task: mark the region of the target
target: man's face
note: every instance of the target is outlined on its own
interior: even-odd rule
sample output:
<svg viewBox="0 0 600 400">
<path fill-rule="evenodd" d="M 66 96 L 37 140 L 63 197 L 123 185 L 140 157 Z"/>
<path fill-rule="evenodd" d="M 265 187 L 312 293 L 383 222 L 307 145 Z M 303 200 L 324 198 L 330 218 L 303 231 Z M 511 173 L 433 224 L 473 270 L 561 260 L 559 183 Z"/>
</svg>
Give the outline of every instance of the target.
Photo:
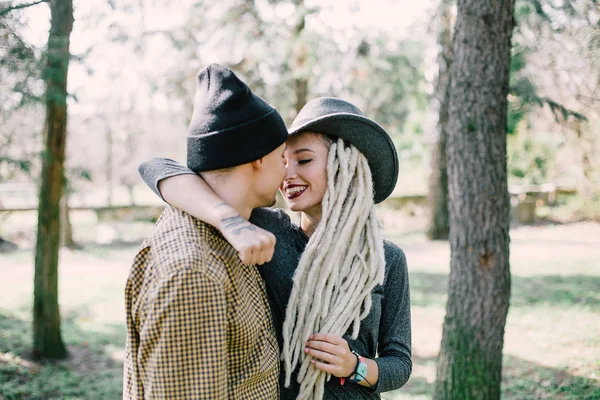
<svg viewBox="0 0 600 400">
<path fill-rule="evenodd" d="M 255 188 L 262 207 L 269 207 L 274 205 L 276 201 L 276 194 L 286 174 L 286 168 L 284 154 L 287 145 L 284 143 L 276 149 L 263 158 L 263 169 L 259 177 Z"/>
</svg>

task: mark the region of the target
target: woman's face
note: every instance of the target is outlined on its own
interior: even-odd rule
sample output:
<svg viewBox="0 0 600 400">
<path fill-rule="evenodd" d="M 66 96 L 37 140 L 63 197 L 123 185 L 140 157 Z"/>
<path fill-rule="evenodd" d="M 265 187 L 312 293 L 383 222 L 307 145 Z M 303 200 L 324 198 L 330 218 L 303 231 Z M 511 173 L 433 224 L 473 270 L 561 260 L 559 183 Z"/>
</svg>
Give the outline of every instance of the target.
<svg viewBox="0 0 600 400">
<path fill-rule="evenodd" d="M 327 162 L 330 142 L 323 134 L 309 132 L 303 132 L 288 138 L 285 153 L 287 173 L 281 188 L 283 195 L 292 211 L 300 211 L 310 215 L 321 215 L 321 205 L 327 186 Z"/>
</svg>

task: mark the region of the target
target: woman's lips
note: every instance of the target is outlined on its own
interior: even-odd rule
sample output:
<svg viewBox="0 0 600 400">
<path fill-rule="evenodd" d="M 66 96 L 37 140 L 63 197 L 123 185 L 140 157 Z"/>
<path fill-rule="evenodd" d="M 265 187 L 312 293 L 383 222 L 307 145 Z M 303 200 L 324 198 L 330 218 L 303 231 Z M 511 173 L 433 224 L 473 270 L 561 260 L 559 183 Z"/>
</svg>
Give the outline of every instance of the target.
<svg viewBox="0 0 600 400">
<path fill-rule="evenodd" d="M 296 198 L 302 195 L 307 188 L 307 186 L 305 185 L 295 185 L 293 186 L 289 186 L 285 188 L 285 192 L 287 199 L 291 199 Z"/>
</svg>

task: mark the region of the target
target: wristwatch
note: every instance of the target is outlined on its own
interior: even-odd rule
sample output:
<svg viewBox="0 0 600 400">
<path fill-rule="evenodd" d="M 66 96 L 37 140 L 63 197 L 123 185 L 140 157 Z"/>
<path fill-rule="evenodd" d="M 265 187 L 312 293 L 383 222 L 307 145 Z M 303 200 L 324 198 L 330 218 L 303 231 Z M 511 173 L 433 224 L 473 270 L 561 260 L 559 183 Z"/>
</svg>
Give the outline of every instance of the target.
<svg viewBox="0 0 600 400">
<path fill-rule="evenodd" d="M 366 359 L 364 358 L 354 351 L 351 352 L 357 357 L 357 365 L 355 369 L 354 373 L 347 381 L 354 383 L 358 383 L 366 379 L 368 370 Z"/>
</svg>

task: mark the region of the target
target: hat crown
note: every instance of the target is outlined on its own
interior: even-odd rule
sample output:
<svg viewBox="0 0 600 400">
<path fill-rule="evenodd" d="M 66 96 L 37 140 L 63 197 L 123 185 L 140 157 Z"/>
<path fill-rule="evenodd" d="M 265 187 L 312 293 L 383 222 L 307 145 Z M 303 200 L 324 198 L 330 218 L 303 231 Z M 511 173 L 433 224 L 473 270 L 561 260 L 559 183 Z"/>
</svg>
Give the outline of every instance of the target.
<svg viewBox="0 0 600 400">
<path fill-rule="evenodd" d="M 394 144 L 386 130 L 374 121 L 364 116 L 360 109 L 352 104 L 338 98 L 324 97 L 309 101 L 299 113 L 289 130 L 290 136 L 303 132 L 318 132 L 336 138 L 341 138 L 347 143 L 354 145 L 367 159 L 373 176 L 374 188 L 374 199 L 377 204 L 388 197 L 395 187 L 398 176 L 398 159 Z"/>
<path fill-rule="evenodd" d="M 263 157 L 281 145 L 287 138 L 288 134 L 283 120 L 277 111 L 255 93 L 228 68 L 216 64 L 212 64 L 199 72 L 196 79 L 196 92 L 194 98 L 194 108 L 188 131 L 187 144 L 187 157 L 188 167 L 195 172 L 214 170 L 240 165 Z"/>
<path fill-rule="evenodd" d="M 251 91 L 249 87 L 235 75 L 232 70 L 217 64 L 211 64 L 198 73 L 196 81 L 196 91 L 194 99 L 194 108 L 188 132 L 190 136 L 201 135 L 223 130 L 243 124 L 273 111 L 273 108 L 262 99 Z"/>
<path fill-rule="evenodd" d="M 354 105 L 348 102 L 338 98 L 328 97 L 321 97 L 310 101 L 303 107 L 293 122 L 291 130 L 293 130 L 294 126 L 298 126 L 307 121 L 312 120 L 330 115 L 339 114 L 349 114 L 361 116 L 365 116 L 360 109 Z"/>
</svg>

